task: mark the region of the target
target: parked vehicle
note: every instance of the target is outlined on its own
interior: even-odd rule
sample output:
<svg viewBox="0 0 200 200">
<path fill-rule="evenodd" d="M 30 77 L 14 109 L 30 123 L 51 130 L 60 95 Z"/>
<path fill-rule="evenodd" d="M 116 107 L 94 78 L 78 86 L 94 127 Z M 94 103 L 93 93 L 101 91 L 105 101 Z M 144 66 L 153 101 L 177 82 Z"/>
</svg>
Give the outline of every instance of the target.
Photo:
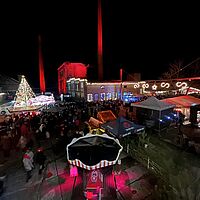
<svg viewBox="0 0 200 200">
<path fill-rule="evenodd" d="M 14 105 L 14 101 L 12 101 L 1 105 L 0 108 L 0 115 L 9 115 L 12 113 L 9 112 L 9 108 L 10 108 Z"/>
</svg>

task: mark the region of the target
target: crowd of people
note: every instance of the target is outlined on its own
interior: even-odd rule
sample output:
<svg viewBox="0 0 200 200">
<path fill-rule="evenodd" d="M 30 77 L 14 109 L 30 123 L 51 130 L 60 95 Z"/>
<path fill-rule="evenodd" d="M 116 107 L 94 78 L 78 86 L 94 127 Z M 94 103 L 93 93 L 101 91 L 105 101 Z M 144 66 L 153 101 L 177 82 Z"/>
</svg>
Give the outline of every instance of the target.
<svg viewBox="0 0 200 200">
<path fill-rule="evenodd" d="M 1 128 L 0 141 L 0 149 L 2 152 L 5 159 L 9 159 L 11 152 L 18 152 L 22 159 L 24 168 L 26 172 L 26 182 L 31 178 L 31 172 L 37 164 L 38 172 L 40 175 L 45 166 L 45 162 L 47 159 L 44 153 L 44 147 L 42 147 L 41 142 L 46 140 L 51 142 L 53 150 L 55 154 L 66 153 L 66 145 L 71 142 L 74 137 L 79 137 L 84 135 L 88 133 L 89 131 L 88 123 L 86 123 L 89 119 L 91 117 L 97 118 L 97 112 L 105 110 L 111 110 L 117 116 L 120 112 L 121 107 L 123 107 L 123 103 L 119 101 L 88 102 L 81 101 L 79 102 L 60 102 L 53 106 L 56 108 L 63 108 L 59 109 L 57 113 L 55 108 L 53 113 L 51 109 L 38 112 L 31 112 L 15 113 L 9 116 L 5 116 L 4 121 L 0 123 Z"/>
</svg>

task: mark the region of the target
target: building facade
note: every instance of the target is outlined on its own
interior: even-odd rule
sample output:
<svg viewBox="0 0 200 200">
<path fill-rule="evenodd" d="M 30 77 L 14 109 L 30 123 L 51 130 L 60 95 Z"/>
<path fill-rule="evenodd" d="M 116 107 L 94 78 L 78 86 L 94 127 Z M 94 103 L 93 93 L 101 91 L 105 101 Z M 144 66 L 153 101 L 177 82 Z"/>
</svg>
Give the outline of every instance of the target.
<svg viewBox="0 0 200 200">
<path fill-rule="evenodd" d="M 72 78 L 67 81 L 67 90 L 69 94 L 73 97 L 78 97 L 86 99 L 88 101 L 94 101 L 113 100 L 120 99 L 124 101 L 134 101 L 134 99 L 142 93 L 141 88 L 139 88 L 133 87 L 138 83 L 132 82 L 111 81 L 109 82 L 90 82 L 89 83 L 87 79 L 74 78 Z"/>
<path fill-rule="evenodd" d="M 77 63 L 65 62 L 57 69 L 58 71 L 58 88 L 59 94 L 65 94 L 69 91 L 67 91 L 66 82 L 71 78 L 86 78 L 87 76 L 87 66 L 81 63 Z"/>
<path fill-rule="evenodd" d="M 114 100 L 119 99 L 125 102 L 134 102 L 139 100 L 137 99 L 145 95 L 146 96 L 155 96 L 159 95 L 168 96 L 188 94 L 193 93 L 200 93 L 199 87 L 200 87 L 199 83 L 200 77 L 187 78 L 168 80 L 164 80 L 134 81 L 124 81 L 120 80 L 114 81 L 89 82 L 87 79 L 87 66 L 81 63 L 74 63 L 64 62 L 58 69 L 58 85 L 60 94 L 70 94 L 70 96 L 75 97 L 83 98 L 88 101 L 93 101 Z M 191 86 L 196 86 L 195 88 Z"/>
</svg>

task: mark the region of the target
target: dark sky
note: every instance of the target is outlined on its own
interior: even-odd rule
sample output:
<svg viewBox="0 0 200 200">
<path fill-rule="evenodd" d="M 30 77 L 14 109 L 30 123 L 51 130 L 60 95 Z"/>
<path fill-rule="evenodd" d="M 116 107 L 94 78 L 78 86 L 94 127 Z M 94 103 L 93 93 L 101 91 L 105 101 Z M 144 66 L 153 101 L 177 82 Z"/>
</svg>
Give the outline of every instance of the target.
<svg viewBox="0 0 200 200">
<path fill-rule="evenodd" d="M 56 87 L 57 81 L 57 68 L 65 61 L 78 62 L 82 62 L 91 66 L 90 71 L 95 73 L 97 70 L 97 0 L 74 0 L 72 1 L 66 1 L 64 4 L 57 1 L 43 3 L 35 1 L 18 2 L 14 3 L 9 2 L 1 6 L 0 30 L 1 42 L 0 48 L 1 52 L 1 73 L 4 73 L 15 78 L 19 74 L 24 74 L 27 78 L 32 87 L 39 87 L 38 56 L 38 33 L 42 36 L 43 53 L 46 83 L 47 87 Z M 162 73 L 166 71 L 170 63 L 174 63 L 178 59 L 183 60 L 185 65 L 200 56 L 200 30 L 199 26 L 200 22 L 199 6 L 191 2 L 186 4 L 181 1 L 175 4 L 168 1 L 162 1 L 153 3 L 153 1 L 136 3 L 129 0 L 102 0 L 103 20 L 104 75 L 105 79 L 119 79 L 119 69 L 122 68 L 128 73 L 141 72 L 143 79 L 154 79 L 159 77 Z"/>
</svg>

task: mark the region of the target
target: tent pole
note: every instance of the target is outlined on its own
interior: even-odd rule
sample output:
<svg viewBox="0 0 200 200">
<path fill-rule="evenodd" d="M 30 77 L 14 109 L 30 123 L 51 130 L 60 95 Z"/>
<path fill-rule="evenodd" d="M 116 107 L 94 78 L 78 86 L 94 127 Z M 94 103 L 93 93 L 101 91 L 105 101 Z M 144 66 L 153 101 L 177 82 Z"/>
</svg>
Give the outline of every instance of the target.
<svg viewBox="0 0 200 200">
<path fill-rule="evenodd" d="M 159 109 L 159 134 L 160 132 L 160 121 L 161 115 L 161 111 Z"/>
</svg>

